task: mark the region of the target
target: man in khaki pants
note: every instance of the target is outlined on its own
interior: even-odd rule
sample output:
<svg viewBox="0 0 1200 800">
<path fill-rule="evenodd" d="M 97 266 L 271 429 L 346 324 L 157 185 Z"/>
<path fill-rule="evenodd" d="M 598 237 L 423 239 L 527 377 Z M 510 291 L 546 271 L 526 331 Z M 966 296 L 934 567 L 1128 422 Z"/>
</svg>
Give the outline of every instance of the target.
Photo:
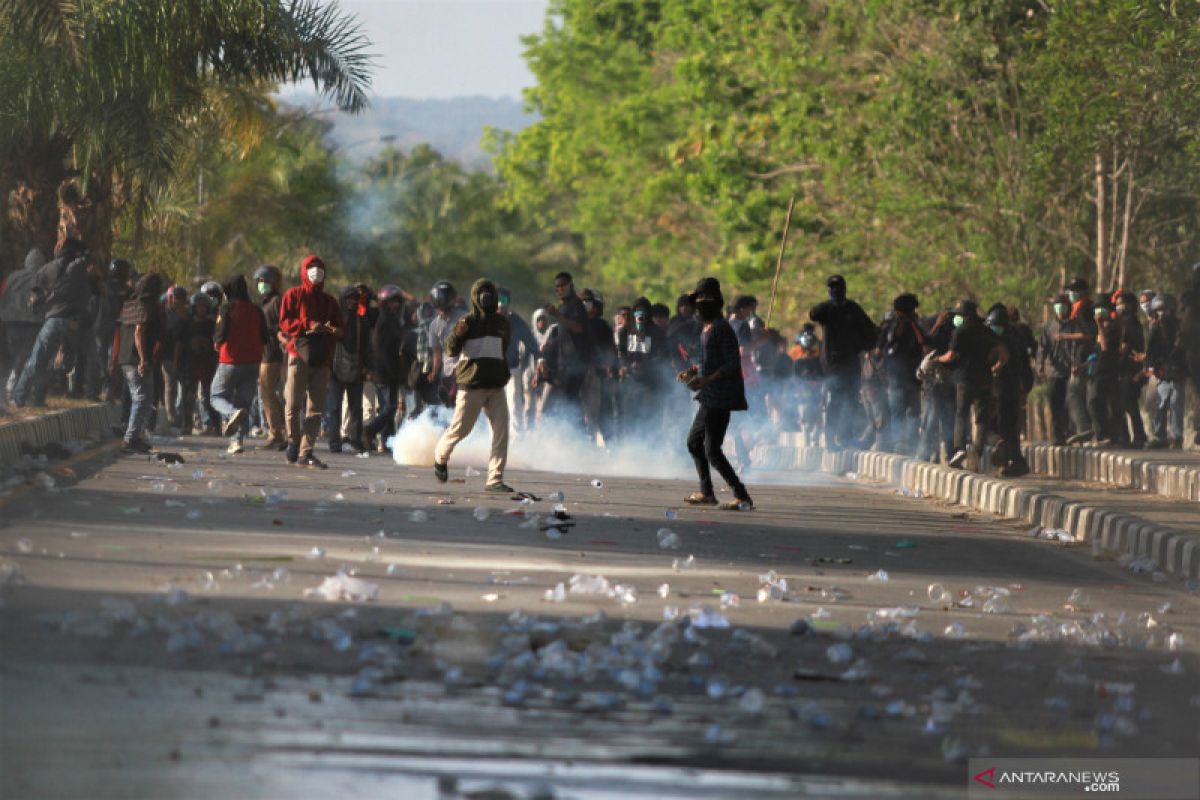
<svg viewBox="0 0 1200 800">
<path fill-rule="evenodd" d="M 448 460 L 456 445 L 470 434 L 481 411 L 486 413 L 492 432 L 492 445 L 485 491 L 497 493 L 512 493 L 512 489 L 503 482 L 503 474 L 507 459 L 509 428 L 509 411 L 505 387 L 511 377 L 505 357 L 511 336 L 508 320 L 498 312 L 498 294 L 495 285 L 487 279 L 479 279 L 471 288 L 472 312 L 458 321 L 443 345 L 447 356 L 460 358 L 456 368 L 457 396 L 453 420 L 436 445 L 434 457 L 435 478 L 444 483 L 448 478 Z"/>
<path fill-rule="evenodd" d="M 325 465 L 315 455 L 313 451 L 320 428 L 336 340 L 343 336 L 343 319 L 339 302 L 322 290 L 325 279 L 325 264 L 316 256 L 308 256 L 301 265 L 301 285 L 288 290 L 283 296 L 280 307 L 279 329 L 287 340 L 288 357 L 285 390 L 287 443 L 286 453 L 287 461 L 302 467 L 324 469 Z"/>
<path fill-rule="evenodd" d="M 283 275 L 276 266 L 267 264 L 258 267 L 254 275 L 256 286 L 261 298 L 261 306 L 266 320 L 269 340 L 263 349 L 263 359 L 260 365 L 258 381 L 259 395 L 264 425 L 268 434 L 267 439 L 260 449 L 269 450 L 284 450 L 287 443 L 284 420 L 284 408 L 278 392 L 279 385 L 282 379 L 284 352 L 279 339 L 279 319 L 281 300 L 280 289 Z"/>
</svg>

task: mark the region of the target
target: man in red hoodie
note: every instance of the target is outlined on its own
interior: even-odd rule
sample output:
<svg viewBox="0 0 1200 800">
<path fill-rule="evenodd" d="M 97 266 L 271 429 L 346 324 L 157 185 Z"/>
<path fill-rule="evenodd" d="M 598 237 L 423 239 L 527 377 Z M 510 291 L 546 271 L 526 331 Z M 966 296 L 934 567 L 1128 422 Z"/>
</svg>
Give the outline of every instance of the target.
<svg viewBox="0 0 1200 800">
<path fill-rule="evenodd" d="M 326 273 L 325 265 L 316 255 L 304 258 L 300 269 L 301 285 L 290 289 L 283 295 L 279 315 L 279 331 L 286 340 L 288 357 L 285 391 L 287 443 L 287 462 L 324 470 L 325 466 L 313 453 L 321 422 L 335 344 L 343 336 L 343 319 L 339 303 L 334 297 L 323 291 Z"/>
<path fill-rule="evenodd" d="M 269 341 L 268 327 L 262 309 L 250 300 L 245 276 L 237 275 L 224 285 L 226 301 L 219 309 L 214 331 L 214 344 L 219 355 L 219 364 L 211 387 L 210 400 L 212 407 L 224 417 L 223 435 L 230 439 L 228 451 L 231 455 L 243 453 L 243 441 L 249 427 L 249 413 L 258 385 L 259 370 L 264 347 Z"/>
</svg>

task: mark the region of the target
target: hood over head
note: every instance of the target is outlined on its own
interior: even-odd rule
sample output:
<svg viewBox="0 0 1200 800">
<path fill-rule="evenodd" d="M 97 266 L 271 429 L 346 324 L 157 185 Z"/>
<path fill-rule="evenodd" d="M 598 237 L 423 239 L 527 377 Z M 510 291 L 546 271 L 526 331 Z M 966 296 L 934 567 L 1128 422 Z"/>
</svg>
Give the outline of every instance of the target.
<svg viewBox="0 0 1200 800">
<path fill-rule="evenodd" d="M 308 279 L 307 272 L 310 267 L 319 267 L 327 273 L 328 271 L 324 262 L 317 255 L 311 255 L 303 259 L 300 268 L 300 275 L 301 283 L 304 288 L 310 289 L 314 288 L 314 284 Z M 323 286 L 323 282 L 317 285 L 318 288 Z"/>
<path fill-rule="evenodd" d="M 227 280 L 223 286 L 223 290 L 227 301 L 242 300 L 250 303 L 248 287 L 247 282 L 244 275 L 238 274 Z"/>
<path fill-rule="evenodd" d="M 24 269 L 36 271 L 46 264 L 46 259 L 39 248 L 34 247 L 29 250 L 24 260 Z"/>
<path fill-rule="evenodd" d="M 480 278 L 472 285 L 470 293 L 472 313 L 477 316 L 483 316 L 487 314 L 496 312 L 498 300 L 498 293 L 494 282 L 485 278 Z M 490 307 L 486 307 L 481 302 L 481 297 L 486 293 L 490 293 Z"/>
</svg>

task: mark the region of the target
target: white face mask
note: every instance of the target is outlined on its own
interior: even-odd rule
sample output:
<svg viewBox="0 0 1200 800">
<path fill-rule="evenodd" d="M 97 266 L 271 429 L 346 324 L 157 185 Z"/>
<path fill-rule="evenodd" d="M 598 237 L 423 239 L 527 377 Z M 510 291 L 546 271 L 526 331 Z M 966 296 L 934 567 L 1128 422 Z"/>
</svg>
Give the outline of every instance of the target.
<svg viewBox="0 0 1200 800">
<path fill-rule="evenodd" d="M 1151 312 L 1150 302 L 1140 303 L 1140 307 L 1144 314 L 1149 315 Z"/>
<path fill-rule="evenodd" d="M 310 283 L 315 284 L 323 283 L 325 275 L 324 270 L 318 267 L 310 267 L 307 271 L 307 277 Z"/>
</svg>

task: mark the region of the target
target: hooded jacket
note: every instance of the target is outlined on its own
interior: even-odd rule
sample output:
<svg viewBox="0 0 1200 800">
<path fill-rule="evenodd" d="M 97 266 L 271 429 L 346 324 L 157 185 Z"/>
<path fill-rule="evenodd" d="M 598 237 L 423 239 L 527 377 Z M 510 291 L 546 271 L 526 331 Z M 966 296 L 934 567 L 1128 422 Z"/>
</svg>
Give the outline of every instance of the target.
<svg viewBox="0 0 1200 800">
<path fill-rule="evenodd" d="M 219 307 L 215 324 L 214 341 L 218 348 L 219 363 L 231 365 L 255 365 L 261 362 L 265 345 L 270 341 L 267 324 L 261 308 L 250 300 L 245 276 L 237 275 L 224 285 L 226 301 Z"/>
<path fill-rule="evenodd" d="M 3 292 L 0 296 L 0 321 L 7 323 L 21 323 L 42 324 L 44 314 L 30 306 L 30 296 L 35 286 L 38 272 L 45 263 L 45 258 L 37 248 L 32 248 L 25 258 L 23 268 L 12 273 L 4 283 Z"/>
<path fill-rule="evenodd" d="M 339 327 L 343 327 L 343 317 L 339 303 L 334 297 L 323 291 L 323 284 L 315 285 L 308 280 L 307 269 L 312 265 L 325 266 L 317 256 L 309 256 L 303 260 L 300 269 L 301 285 L 290 289 L 284 293 L 280 306 L 279 329 L 287 339 L 287 349 L 290 356 L 299 357 L 295 347 L 295 338 L 307 334 L 310 323 L 330 322 Z M 326 349 L 327 356 L 323 363 L 312 366 L 327 366 L 331 363 L 334 349 L 332 340 Z M 316 334 L 323 337 L 329 334 Z"/>
<path fill-rule="evenodd" d="M 506 317 L 497 311 L 485 311 L 480 304 L 480 294 L 486 290 L 496 296 L 496 286 L 488 279 L 478 279 L 471 288 L 471 312 L 460 320 L 445 341 L 445 352 L 451 357 L 460 357 L 456 369 L 456 379 L 459 387 L 467 389 L 491 389 L 504 387 L 511 378 L 505 357 L 511 338 L 510 326 Z"/>
</svg>

